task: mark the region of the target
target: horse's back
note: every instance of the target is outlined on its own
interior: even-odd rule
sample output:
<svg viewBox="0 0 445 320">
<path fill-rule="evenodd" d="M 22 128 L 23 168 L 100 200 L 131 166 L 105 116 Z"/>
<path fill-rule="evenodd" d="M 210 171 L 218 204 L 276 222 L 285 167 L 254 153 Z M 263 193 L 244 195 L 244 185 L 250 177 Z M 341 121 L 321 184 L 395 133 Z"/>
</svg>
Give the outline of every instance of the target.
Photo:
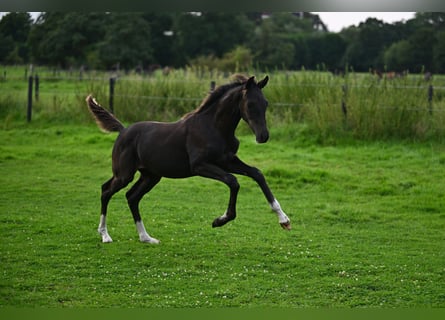
<svg viewBox="0 0 445 320">
<path fill-rule="evenodd" d="M 114 152 L 122 152 L 124 151 L 132 153 L 137 160 L 137 169 L 146 171 L 159 176 L 178 178 L 191 176 L 189 161 L 186 146 L 187 129 L 182 121 L 171 123 L 146 121 L 135 123 L 123 130 L 117 139 Z"/>
</svg>

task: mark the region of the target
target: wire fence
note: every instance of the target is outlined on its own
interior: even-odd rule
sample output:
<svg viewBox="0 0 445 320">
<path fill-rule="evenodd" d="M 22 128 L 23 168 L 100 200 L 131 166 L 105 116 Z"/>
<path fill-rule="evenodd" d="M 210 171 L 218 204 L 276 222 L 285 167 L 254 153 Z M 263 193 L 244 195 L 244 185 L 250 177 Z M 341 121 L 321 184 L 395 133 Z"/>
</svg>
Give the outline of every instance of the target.
<svg viewBox="0 0 445 320">
<path fill-rule="evenodd" d="M 135 82 L 149 84 L 160 80 L 158 79 L 145 76 L 131 76 L 119 77 L 115 74 L 104 76 L 80 74 L 76 76 L 72 75 L 52 75 L 40 76 L 36 74 L 28 76 L 27 120 L 31 122 L 33 100 L 39 100 L 40 96 L 54 96 L 58 95 L 62 96 L 78 96 L 79 92 L 67 91 L 60 89 L 53 90 L 49 89 L 41 90 L 40 83 L 45 82 L 70 81 L 77 83 L 86 82 L 109 83 L 109 105 L 112 111 L 113 109 L 114 98 L 118 98 L 130 100 L 196 102 L 197 104 L 203 100 L 203 97 L 189 97 L 170 95 L 166 96 L 162 95 L 127 94 L 116 91 L 115 87 L 117 80 L 121 83 Z M 377 90 L 384 88 L 395 90 L 415 90 L 419 92 L 424 92 L 425 100 L 428 104 L 427 108 L 431 114 L 433 112 L 445 113 L 445 108 L 433 108 L 435 97 L 435 93 L 440 92 L 440 96 L 444 96 L 445 86 L 441 85 L 434 85 L 427 83 L 419 85 L 419 78 L 413 79 L 417 84 L 394 84 L 390 82 L 392 80 L 382 80 L 368 84 L 360 84 L 349 81 L 335 81 L 324 83 L 314 83 L 306 82 L 297 84 L 298 89 L 311 88 L 319 89 L 330 88 L 338 88 L 342 90 L 341 97 L 341 101 L 338 102 L 346 117 L 348 110 L 348 95 L 351 90 L 369 89 L 373 88 Z M 209 85 L 211 91 L 215 87 L 216 81 L 200 80 L 188 80 L 168 78 L 168 83 L 179 84 Z M 279 107 L 301 108 L 309 105 L 307 103 L 292 101 L 274 100 L 272 106 Z M 290 80 L 288 83 L 282 83 L 270 84 L 269 86 L 279 91 L 282 87 L 288 89 L 296 88 L 296 84 Z M 401 107 L 381 103 L 373 107 L 378 109 L 395 110 Z M 404 111 L 425 111 L 425 106 L 414 106 L 404 107 Z M 4 74 L 2 81 L 22 81 L 24 77 L 19 77 L 15 76 L 11 77 Z M 163 81 L 167 81 L 166 77 Z"/>
</svg>

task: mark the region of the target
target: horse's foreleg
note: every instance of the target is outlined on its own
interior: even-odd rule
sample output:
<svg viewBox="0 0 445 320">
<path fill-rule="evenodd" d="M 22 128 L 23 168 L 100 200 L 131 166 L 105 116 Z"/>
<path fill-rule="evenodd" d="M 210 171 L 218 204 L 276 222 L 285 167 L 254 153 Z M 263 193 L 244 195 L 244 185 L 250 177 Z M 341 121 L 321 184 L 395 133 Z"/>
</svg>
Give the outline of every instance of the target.
<svg viewBox="0 0 445 320">
<path fill-rule="evenodd" d="M 282 228 L 287 230 L 291 230 L 291 224 L 290 220 L 286 214 L 285 214 L 276 198 L 274 200 L 270 205 L 273 211 L 277 214 L 279 222 Z"/>
<path fill-rule="evenodd" d="M 157 244 L 161 241 L 152 237 L 148 234 L 143 223 L 139 210 L 139 203 L 143 196 L 151 190 L 161 179 L 157 177 L 149 177 L 142 175 L 136 183 L 126 194 L 127 200 L 134 219 L 139 236 L 140 241 L 143 242 Z"/>
<path fill-rule="evenodd" d="M 235 219 L 236 215 L 236 204 L 238 192 L 240 187 L 236 177 L 231 174 L 226 172 L 220 168 L 214 165 L 205 163 L 193 167 L 193 172 L 198 175 L 204 177 L 209 178 L 220 181 L 224 183 L 229 187 L 230 191 L 230 196 L 227 210 L 223 215 L 215 219 L 212 224 L 212 227 L 219 227 L 224 225 L 228 222 Z"/>
<path fill-rule="evenodd" d="M 270 206 L 277 216 L 280 224 L 284 229 L 291 230 L 291 225 L 290 220 L 287 215 L 283 211 L 279 203 L 272 193 L 266 181 L 264 176 L 260 170 L 254 167 L 249 166 L 239 159 L 240 158 L 235 157 L 229 165 L 230 172 L 247 176 L 253 179 L 260 187 L 270 205 Z"/>
</svg>

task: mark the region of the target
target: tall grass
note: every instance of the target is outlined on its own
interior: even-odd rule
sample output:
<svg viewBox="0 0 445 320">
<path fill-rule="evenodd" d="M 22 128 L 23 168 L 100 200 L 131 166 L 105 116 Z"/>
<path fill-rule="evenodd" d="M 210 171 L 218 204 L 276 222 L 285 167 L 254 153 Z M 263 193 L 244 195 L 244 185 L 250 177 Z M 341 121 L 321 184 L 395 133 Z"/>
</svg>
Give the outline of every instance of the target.
<svg viewBox="0 0 445 320">
<path fill-rule="evenodd" d="M 118 116 L 123 118 L 130 122 L 143 120 L 174 121 L 186 113 L 196 108 L 208 93 L 210 89 L 210 81 L 216 81 L 221 84 L 230 80 L 223 78 L 221 74 L 212 74 L 208 73 L 205 77 L 201 77 L 198 72 L 194 72 L 189 70 L 177 70 L 167 76 L 161 73 L 157 73 L 148 79 L 141 76 L 136 76 L 119 79 L 116 84 L 115 109 Z"/>
<path fill-rule="evenodd" d="M 445 89 L 442 85 L 440 76 L 435 85 L 435 91 L 431 104 L 428 99 L 428 88 L 431 83 L 423 81 L 422 77 L 418 75 L 409 75 L 403 78 L 390 79 L 384 78 L 380 79 L 370 74 L 360 74 L 350 73 L 342 77 L 336 77 L 327 73 L 302 71 L 297 73 L 277 75 L 271 86 L 272 95 L 268 95 L 269 100 L 294 101 L 292 121 L 298 120 L 306 123 L 309 130 L 323 140 L 340 137 L 350 137 L 369 140 L 395 138 L 420 140 L 431 139 L 443 140 L 445 136 L 445 130 L 442 124 L 445 123 L 445 102 L 442 91 Z"/>
<path fill-rule="evenodd" d="M 391 79 L 384 78 L 380 79 L 370 74 L 359 74 L 351 72 L 342 77 L 336 77 L 329 73 L 302 70 L 290 72 L 268 71 L 271 80 L 263 92 L 269 101 L 270 109 L 268 121 L 271 126 L 292 126 L 296 123 L 304 123 L 311 134 L 321 140 L 349 137 L 369 140 L 399 138 L 403 139 L 420 140 L 432 139 L 442 141 L 445 137 L 445 110 L 444 77 L 436 76 L 432 82 L 424 82 L 422 75 L 409 75 L 403 78 Z M 72 71 L 59 72 L 49 68 L 34 68 L 34 74 L 38 73 L 40 77 L 40 93 L 39 100 L 34 102 L 33 120 L 79 122 L 91 121 L 85 105 L 85 96 L 92 93 L 104 107 L 109 105 L 109 77 L 116 77 L 114 104 L 114 112 L 122 120 L 129 123 L 142 120 L 173 121 L 197 107 L 209 91 L 211 81 L 215 81 L 218 86 L 231 80 L 229 74 L 203 68 L 189 68 L 171 71 L 167 76 L 161 71 L 146 75 L 120 73 L 119 75 L 103 72 L 86 72 L 82 74 Z M 16 120 L 26 121 L 27 81 L 24 76 L 24 67 L 8 68 L 6 78 L 2 77 L 0 81 L 0 120 L 5 128 Z M 428 88 L 430 84 L 434 85 L 434 95 L 431 105 L 428 100 Z M 266 72 L 250 71 L 259 78 L 263 78 Z"/>
</svg>

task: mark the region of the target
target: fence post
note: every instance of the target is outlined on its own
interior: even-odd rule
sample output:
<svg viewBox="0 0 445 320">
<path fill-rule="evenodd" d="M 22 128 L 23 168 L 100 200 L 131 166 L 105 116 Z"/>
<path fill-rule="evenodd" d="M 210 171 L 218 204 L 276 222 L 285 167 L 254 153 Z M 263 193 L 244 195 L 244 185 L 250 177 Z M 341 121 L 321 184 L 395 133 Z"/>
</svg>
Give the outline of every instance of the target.
<svg viewBox="0 0 445 320">
<path fill-rule="evenodd" d="M 27 115 L 27 122 L 29 122 L 31 121 L 32 113 L 32 99 L 33 83 L 33 79 L 32 75 L 28 77 L 28 96 Z"/>
<path fill-rule="evenodd" d="M 433 85 L 429 85 L 428 90 L 428 96 L 429 112 L 431 116 L 433 112 L 433 107 L 432 103 L 433 97 Z"/>
<path fill-rule="evenodd" d="M 111 77 L 110 80 L 109 97 L 109 107 L 111 111 L 111 113 L 114 113 L 114 90 L 116 78 L 115 77 Z"/>
<path fill-rule="evenodd" d="M 39 77 L 36 73 L 35 78 L 35 100 L 38 101 L 39 99 Z"/>
<path fill-rule="evenodd" d="M 216 84 L 216 82 L 212 80 L 210 83 L 210 92 L 213 92 L 215 88 Z"/>
<path fill-rule="evenodd" d="M 347 91 L 348 89 L 347 84 L 343 84 L 345 85 L 342 85 L 342 89 L 343 93 L 341 106 L 344 117 L 346 120 L 347 114 L 347 110 L 346 101 Z"/>
</svg>

